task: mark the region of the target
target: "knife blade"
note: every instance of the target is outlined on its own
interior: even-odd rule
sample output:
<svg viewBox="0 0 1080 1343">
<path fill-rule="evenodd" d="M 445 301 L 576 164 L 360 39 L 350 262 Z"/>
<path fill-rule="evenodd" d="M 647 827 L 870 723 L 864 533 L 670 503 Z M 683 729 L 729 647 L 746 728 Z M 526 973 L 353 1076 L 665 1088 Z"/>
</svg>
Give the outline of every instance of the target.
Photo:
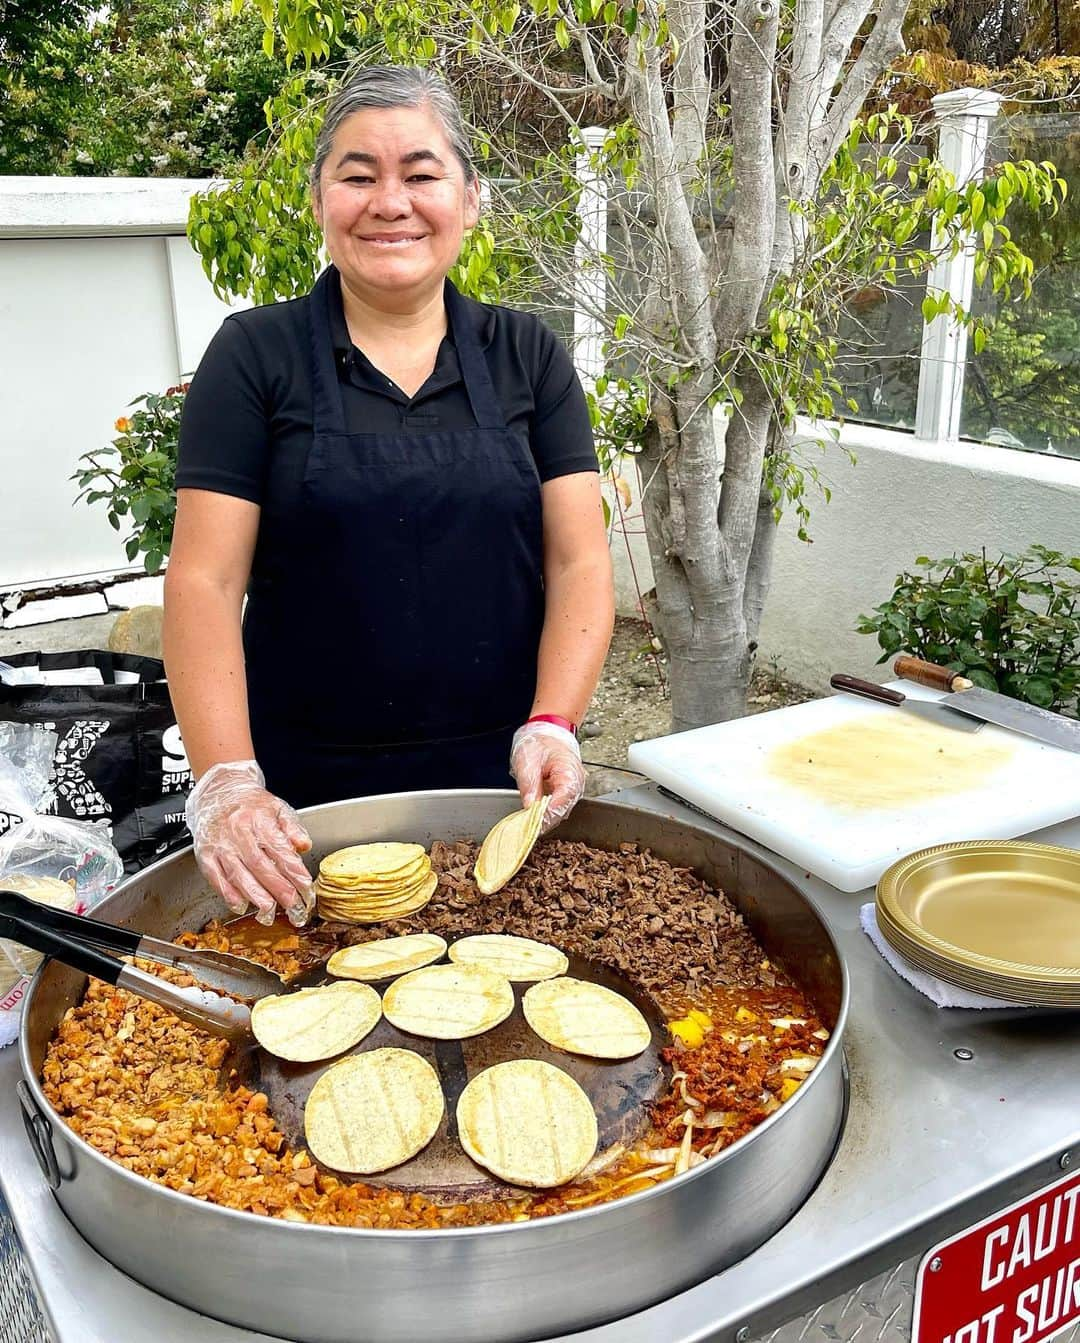
<svg viewBox="0 0 1080 1343">
<path fill-rule="evenodd" d="M 983 719 L 943 706 L 940 702 L 914 699 L 906 696 L 901 692 L 845 674 L 834 674 L 830 679 L 830 685 L 835 689 L 896 707 L 937 725 L 964 732 L 976 732 L 984 726 Z"/>
<path fill-rule="evenodd" d="M 1054 747 L 1080 753 L 1080 722 L 1016 699 L 972 685 L 969 679 L 958 675 L 949 669 L 913 657 L 901 656 L 896 659 L 893 669 L 897 676 L 931 688 L 949 692 L 937 704 L 1027 736 Z"/>
</svg>

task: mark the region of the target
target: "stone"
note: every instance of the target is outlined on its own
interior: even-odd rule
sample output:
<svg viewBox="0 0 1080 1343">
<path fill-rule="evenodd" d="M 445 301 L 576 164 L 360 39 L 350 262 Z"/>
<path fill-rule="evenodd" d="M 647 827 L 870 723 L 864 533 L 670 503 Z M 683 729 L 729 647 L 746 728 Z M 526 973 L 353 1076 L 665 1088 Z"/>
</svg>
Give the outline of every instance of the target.
<svg viewBox="0 0 1080 1343">
<path fill-rule="evenodd" d="M 653 687 L 656 683 L 656 679 L 654 671 L 650 668 L 640 668 L 633 671 L 631 675 L 631 681 L 632 685 L 638 688 Z"/>
<path fill-rule="evenodd" d="M 578 730 L 578 734 L 580 739 L 588 739 L 598 737 L 603 734 L 604 728 L 599 722 L 594 719 L 587 719 L 583 721 Z"/>
<path fill-rule="evenodd" d="M 111 652 L 132 654 L 156 658 L 162 658 L 162 633 L 163 607 L 155 605 L 137 605 L 119 615 L 113 624 L 108 641 L 108 648 Z"/>
</svg>

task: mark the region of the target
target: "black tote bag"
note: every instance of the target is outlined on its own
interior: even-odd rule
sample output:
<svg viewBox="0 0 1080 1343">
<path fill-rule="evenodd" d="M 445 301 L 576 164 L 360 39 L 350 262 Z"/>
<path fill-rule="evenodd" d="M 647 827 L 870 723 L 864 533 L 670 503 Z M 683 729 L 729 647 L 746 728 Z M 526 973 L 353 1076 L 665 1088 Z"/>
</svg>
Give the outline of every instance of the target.
<svg viewBox="0 0 1080 1343">
<path fill-rule="evenodd" d="M 163 663 L 157 659 L 98 650 L 10 654 L 1 659 L 11 667 L 39 672 L 46 685 L 0 685 L 0 721 L 39 725 L 58 735 L 53 780 L 56 795 L 50 813 L 81 821 L 105 823 L 129 874 L 190 841 L 183 814 L 192 777 L 165 681 Z"/>
</svg>

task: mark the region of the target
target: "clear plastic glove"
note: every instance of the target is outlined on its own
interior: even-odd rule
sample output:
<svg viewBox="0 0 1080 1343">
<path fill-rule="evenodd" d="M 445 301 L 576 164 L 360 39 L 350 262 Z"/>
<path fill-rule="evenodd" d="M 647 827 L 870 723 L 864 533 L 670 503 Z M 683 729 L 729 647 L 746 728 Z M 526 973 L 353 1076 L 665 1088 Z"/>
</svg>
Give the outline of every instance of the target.
<svg viewBox="0 0 1080 1343">
<path fill-rule="evenodd" d="M 272 923 L 279 905 L 295 927 L 307 923 L 314 904 L 313 880 L 299 855 L 311 848 L 311 840 L 292 807 L 266 790 L 263 772 L 254 760 L 214 764 L 190 791 L 185 815 L 194 843 L 195 858 L 202 873 L 234 912 L 242 915 L 251 903 L 256 909 L 255 919 L 266 926 Z"/>
<path fill-rule="evenodd" d="M 577 739 L 572 733 L 556 724 L 541 721 L 526 723 L 515 732 L 511 748 L 510 770 L 517 783 L 525 806 L 531 805 L 547 792 L 549 798 L 542 830 L 544 834 L 566 818 L 585 792 L 586 775 Z"/>
</svg>

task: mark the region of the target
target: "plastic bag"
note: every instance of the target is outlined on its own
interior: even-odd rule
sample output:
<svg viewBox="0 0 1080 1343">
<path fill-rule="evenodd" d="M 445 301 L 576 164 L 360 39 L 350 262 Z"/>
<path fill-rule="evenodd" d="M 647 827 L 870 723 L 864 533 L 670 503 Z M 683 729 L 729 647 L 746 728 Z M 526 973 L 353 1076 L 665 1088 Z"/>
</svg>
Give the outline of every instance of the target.
<svg viewBox="0 0 1080 1343">
<path fill-rule="evenodd" d="M 68 904 L 59 888 L 64 883 L 72 889 L 71 908 L 83 914 L 100 902 L 123 877 L 123 864 L 104 827 L 43 814 L 53 797 L 50 781 L 58 734 L 32 725 L 0 723 L 0 812 L 7 816 L 10 828 L 0 837 L 0 890 L 11 877 L 11 888 L 36 891 L 49 903 Z M 25 949 L 0 939 L 0 1048 L 16 1037 L 21 1004 L 37 959 Z"/>
</svg>

